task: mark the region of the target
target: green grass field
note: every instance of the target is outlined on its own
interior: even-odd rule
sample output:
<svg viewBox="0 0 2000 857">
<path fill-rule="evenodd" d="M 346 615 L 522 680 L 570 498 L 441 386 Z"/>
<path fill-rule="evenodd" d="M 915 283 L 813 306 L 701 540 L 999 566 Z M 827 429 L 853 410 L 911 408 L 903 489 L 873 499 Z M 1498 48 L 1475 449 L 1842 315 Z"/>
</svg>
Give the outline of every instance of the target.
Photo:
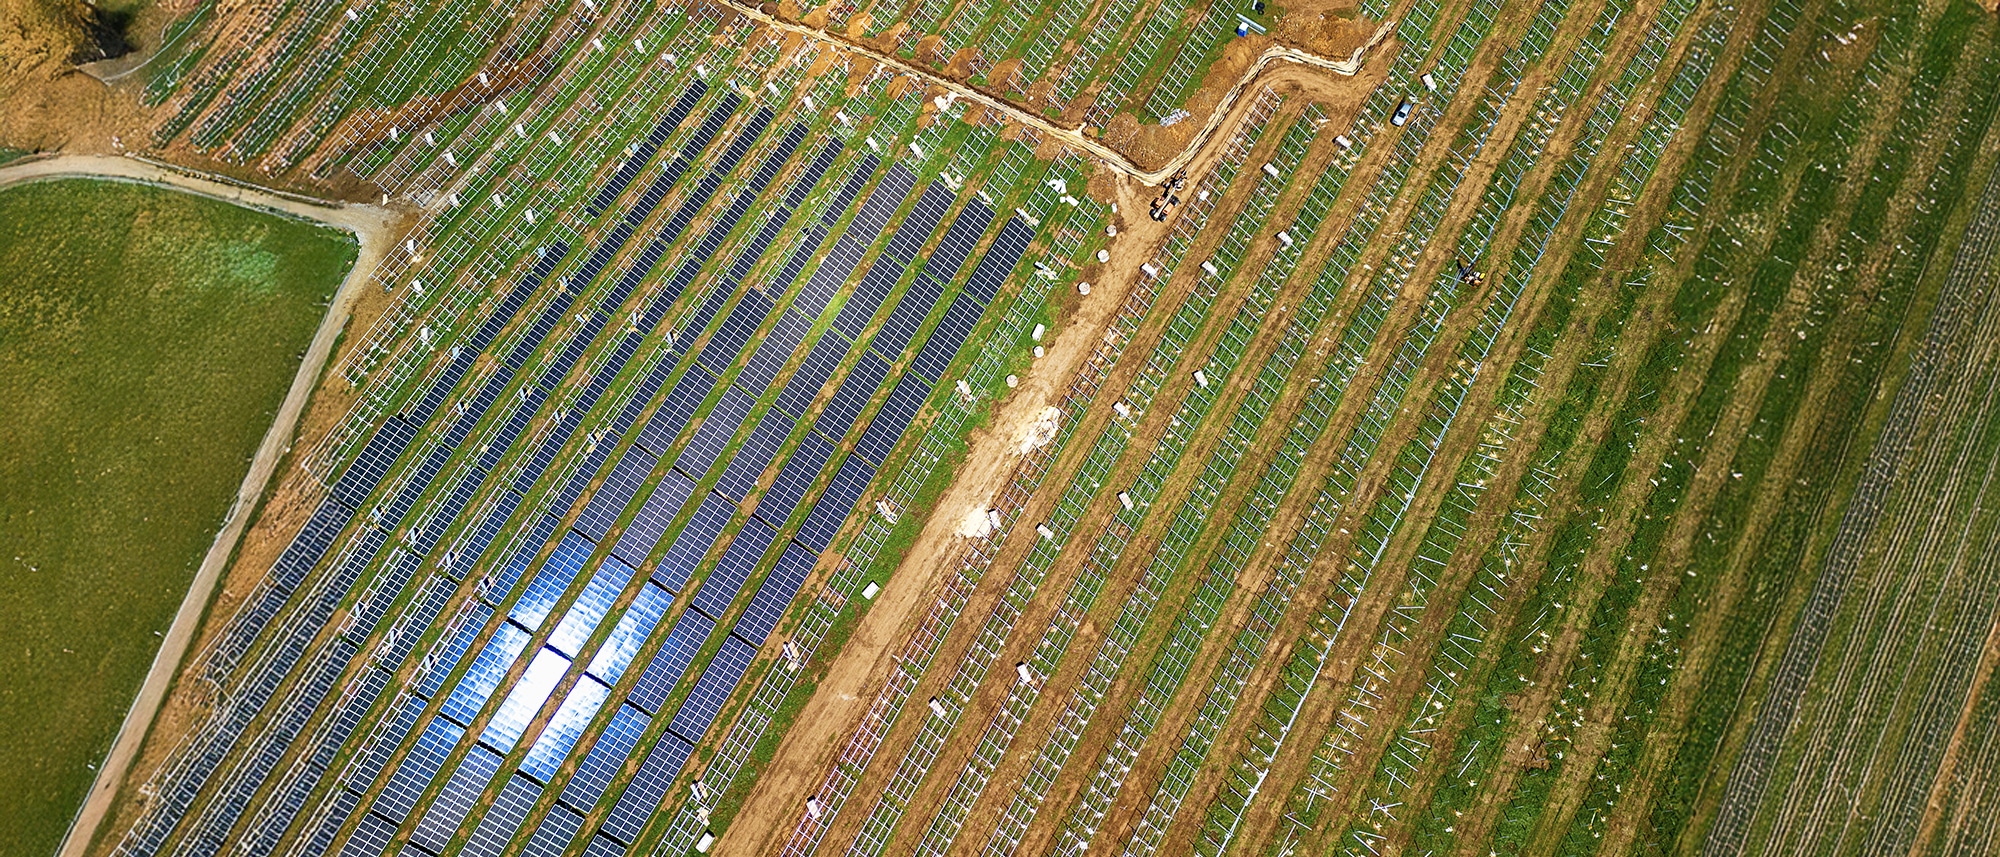
<svg viewBox="0 0 2000 857">
<path fill-rule="evenodd" d="M 0 355 L 0 588 L 0 780 L 0 855 L 47 855 L 54 851 L 133 697 L 203 554 L 207 550 L 338 283 L 355 258 L 355 243 L 341 233 L 176 192 L 110 182 L 64 181 L 23 185 L 0 194 Z"/>
</svg>

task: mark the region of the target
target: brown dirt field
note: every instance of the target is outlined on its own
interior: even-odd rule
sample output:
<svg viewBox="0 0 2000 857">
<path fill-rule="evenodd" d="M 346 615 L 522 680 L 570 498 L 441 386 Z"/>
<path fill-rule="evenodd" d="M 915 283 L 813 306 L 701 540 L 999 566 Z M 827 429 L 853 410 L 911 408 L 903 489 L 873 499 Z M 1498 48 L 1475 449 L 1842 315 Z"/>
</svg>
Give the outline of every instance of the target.
<svg viewBox="0 0 2000 857">
<path fill-rule="evenodd" d="M 1280 629 L 1273 636 L 1270 646 L 1241 693 L 1246 699 L 1264 699 L 1285 663 L 1284 658 L 1294 640 L 1303 634 L 1339 573 L 1338 565 L 1344 564 L 1351 531 L 1357 530 L 1360 516 L 1370 507 L 1392 463 L 1386 456 L 1376 456 L 1364 472 L 1352 497 L 1345 503 L 1339 532 L 1322 547 L 1320 568 L 1306 574 L 1306 582 L 1289 601 L 1309 606 L 1305 609 L 1289 611 Z M 1447 346 L 1470 328 L 1471 320 L 1462 316 L 1451 324 L 1456 330 L 1447 331 L 1406 395 L 1406 402 L 1427 402 L 1428 390 L 1449 370 L 1454 351 Z M 1178 709 L 1190 718 L 1202 701 L 1211 678 L 1203 666 L 1191 672 L 1178 698 L 1156 734 L 1176 734 L 1180 726 L 1169 727 Z M 1210 754 L 1210 759 L 1227 758 L 1226 752 L 1253 723 L 1256 707 L 1240 704 Z M 1383 326 L 1390 334 L 1378 342 L 1378 354 L 1368 360 L 1372 366 L 1386 366 L 1388 355 L 1380 349 L 1394 349 L 1401 338 L 1392 333 L 1409 323 L 1415 310 L 1414 299 L 1399 307 L 1400 313 Z M 1132 821 L 1151 797 L 1137 793 L 1128 785 L 1119 810 L 1115 810 L 1102 833 L 1115 840 L 1121 837 L 1125 828 L 1118 826 L 1121 811 Z M 1183 802 L 1184 811 L 1193 812 L 1207 805 L 1202 796 L 1219 782 L 1223 770 L 1212 763 L 1198 778 L 1189 798 Z M 1350 636 L 1333 659 L 1335 674 L 1349 674 L 1357 665 L 1367 638 Z M 1477 194 L 1458 200 L 1440 228 L 1440 234 L 1450 234 L 1466 221 L 1477 202 Z M 1379 449 L 1397 449 L 1417 427 L 1409 417 L 1411 406 L 1406 406 L 1396 426 L 1383 438 Z M 1440 258 L 1426 259 L 1409 279 L 1412 288 L 1426 289 L 1446 260 Z M 1483 186 L 1483 175 L 1498 163 L 1497 151 L 1483 158 L 1466 183 L 1472 187 Z M 1455 120 L 1461 122 L 1472 105 L 1461 103 L 1440 125 L 1453 128 Z M 1358 608 L 1357 615 L 1377 614 L 1388 605 L 1379 598 L 1371 598 L 1371 604 Z M 1299 484 L 1310 494 L 1322 477 L 1301 473 Z M 1384 229 L 1395 229 L 1407 212 L 1407 202 L 1399 215 L 1393 212 Z M 1347 432 L 1338 416 L 1327 437 L 1342 437 Z M 1281 533 L 1291 531 L 1282 513 L 1269 532 Z M 1358 397 L 1343 402 L 1343 410 L 1364 408 L 1366 400 Z M 1427 150 L 1426 162 L 1433 165 L 1442 153 L 1442 144 Z M 1271 547 L 1267 547 L 1262 558 L 1252 560 L 1257 566 L 1276 561 Z M 1375 591 L 1389 595 L 1397 594 L 1392 581 L 1386 581 Z M 1353 389 L 1369 390 L 1375 382 L 1357 379 Z M 1298 511 L 1309 501 L 1305 496 L 1289 498 Z M 1167 851 L 1189 844 L 1170 837 L 1166 845 Z M 1307 710 L 1323 710 L 1330 716 L 1331 710 L 1308 703 Z M 1525 112 L 1516 108 L 1513 121 L 1518 122 Z M 1177 826 L 1182 837 L 1192 833 L 1183 826 Z M 1144 755 L 1141 764 L 1134 764 L 1135 773 L 1146 764 Z M 1387 253 L 1388 248 L 1378 244 L 1377 253 Z M 1173 748 L 1164 748 L 1155 752 L 1170 754 Z M 1167 756 L 1163 755 L 1155 761 L 1163 764 Z M 1273 546 L 1288 539 L 1273 539 Z M 1426 166 L 1412 172 L 1419 175 Z"/>
<path fill-rule="evenodd" d="M 1352 0 L 1291 0 L 1271 4 L 1268 25 L 1277 41 L 1326 56 L 1345 56 L 1368 38 L 1378 23 L 1359 17 L 1358 4 Z"/>
<path fill-rule="evenodd" d="M 1015 738 L 1009 760 L 1000 767 L 1014 774 L 995 776 L 982 795 L 982 804 L 1003 801 L 986 812 L 975 808 L 960 835 L 961 842 L 983 842 L 1020 773 L 1045 735 L 1067 693 L 1085 670 L 1090 656 L 1142 571 L 1171 514 L 1150 515 L 1123 552 L 1119 570 L 1110 575 L 1094 601 L 1088 617 L 1071 640 L 1059 671 L 1045 679 L 1039 702 Z M 1058 578 L 1068 581 L 1082 568 L 1117 510 L 1111 491 L 1105 491 L 1072 530 L 1073 540 L 1067 544 L 1040 590 L 1047 607 L 1023 618 L 998 663 L 1025 659 L 1039 642 L 1061 590 L 1051 587 Z M 960 722 L 969 726 L 956 732 L 932 768 L 934 772 L 910 803 L 909 816 L 923 818 L 948 792 L 1001 701 L 1010 693 L 1013 680 L 999 673 L 990 676 Z M 1193 382 L 1187 374 L 1176 371 L 1142 416 L 1128 452 L 1105 481 L 1106 486 L 1128 484 L 1146 464 L 1146 455 L 1166 428 L 1165 422 Z M 1210 322 L 1188 347 L 1189 358 L 1208 352 L 1236 310 L 1230 294 L 1241 289 L 1225 288 L 1210 314 Z M 1196 474 L 1192 468 L 1176 471 L 1152 505 L 1157 510 L 1171 510 L 1188 491 Z M 1237 375 L 1217 398 L 1216 413 L 1228 413 L 1250 388 L 1255 376 Z M 1259 365 L 1282 331 L 1282 325 L 1266 326 L 1246 352 L 1245 366 Z M 1202 462 L 1221 436 L 1219 431 L 1208 431 L 1192 440 L 1183 461 Z M 1261 238 L 1252 246 L 1238 275 L 1253 278 L 1263 258 L 1269 257 L 1271 239 Z M 1287 222 L 1306 187 L 1295 186 L 1273 211 L 1272 224 Z M 912 846 L 919 831 L 904 827 L 900 845 Z M 909 849 L 892 846 L 889 853 L 898 854 Z"/>
</svg>

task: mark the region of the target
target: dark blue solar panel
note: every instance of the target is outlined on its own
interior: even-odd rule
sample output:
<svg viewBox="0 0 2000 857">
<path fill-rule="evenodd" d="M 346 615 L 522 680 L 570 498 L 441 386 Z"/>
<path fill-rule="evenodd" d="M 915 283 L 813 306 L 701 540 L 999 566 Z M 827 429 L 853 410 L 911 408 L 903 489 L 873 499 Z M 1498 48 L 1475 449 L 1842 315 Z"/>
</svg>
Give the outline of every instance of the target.
<svg viewBox="0 0 2000 857">
<path fill-rule="evenodd" d="M 868 344 L 871 350 L 894 363 L 913 338 L 943 292 L 943 286 L 927 275 L 919 273 Z"/>
<path fill-rule="evenodd" d="M 380 733 L 370 738 L 372 748 L 357 767 L 353 776 L 353 782 L 362 787 L 374 781 L 386 767 L 389 759 L 413 730 L 423 709 L 423 705 L 398 702 L 380 720 L 385 724 Z"/>
<path fill-rule="evenodd" d="M 562 801 L 578 812 L 588 813 L 602 796 L 621 769 L 652 719 L 641 710 L 629 705 L 621 705 L 572 774 L 562 794 Z"/>
<path fill-rule="evenodd" d="M 913 261 L 952 203 L 957 193 L 941 181 L 935 181 L 926 187 L 916 204 L 892 237 L 884 251 L 884 256 L 898 260 L 906 265 Z"/>
<path fill-rule="evenodd" d="M 476 745 L 470 751 L 423 815 L 409 840 L 434 852 L 442 852 L 472 807 L 483 793 L 503 761 L 501 757 Z"/>
<path fill-rule="evenodd" d="M 694 749 L 691 745 L 670 734 L 663 734 L 655 744 L 632 781 L 616 803 L 603 824 L 602 832 L 627 844 L 635 840 L 651 816 L 663 803 L 667 792 Z"/>
<path fill-rule="evenodd" d="M 864 352 L 854 368 L 848 374 L 814 423 L 814 428 L 830 440 L 837 441 L 845 436 L 870 401 L 880 389 L 890 370 L 889 364 L 873 353 Z"/>
<path fill-rule="evenodd" d="M 775 629 L 816 563 L 817 554 L 808 547 L 792 542 L 782 554 L 771 571 L 761 582 L 751 601 L 739 618 L 731 633 L 754 645 L 761 645 Z"/>
<path fill-rule="evenodd" d="M 586 506 L 574 526 L 592 539 L 601 541 L 653 469 L 657 461 L 656 457 L 644 449 L 635 446 L 628 449 Z"/>
<path fill-rule="evenodd" d="M 952 280 L 991 222 L 994 213 L 991 208 L 974 196 L 950 226 L 936 248 L 926 261 L 923 270 L 941 282 Z"/>
<path fill-rule="evenodd" d="M 725 637 L 715 656 L 707 665 L 670 723 L 670 731 L 692 742 L 698 742 L 716 719 L 758 651 L 735 637 Z"/>
<path fill-rule="evenodd" d="M 1000 287 L 1008 278 L 1033 239 L 1034 230 L 1017 217 L 1010 217 L 975 269 L 968 281 L 964 291 L 974 297 L 983 306 L 991 302 Z"/>
<path fill-rule="evenodd" d="M 766 411 L 743 444 L 731 459 L 715 486 L 715 490 L 739 501 L 747 497 L 790 433 L 795 423 L 791 417 L 774 408 Z"/>
<path fill-rule="evenodd" d="M 461 608 L 455 631 L 437 642 L 426 656 L 424 673 L 413 688 L 426 699 L 434 697 L 451 671 L 464 657 L 492 614 L 491 608 L 476 600 L 469 600 Z"/>
<path fill-rule="evenodd" d="M 716 381 L 715 377 L 697 365 L 691 367 L 683 374 L 658 410 L 648 420 L 637 439 L 638 443 L 658 456 L 670 449 L 674 441 L 692 418 L 701 403 L 709 395 Z"/>
<path fill-rule="evenodd" d="M 652 658 L 630 692 L 628 702 L 648 712 L 657 712 L 686 672 L 688 666 L 714 629 L 712 621 L 696 612 L 684 611 L 676 620 L 663 645 Z"/>
<path fill-rule="evenodd" d="M 831 543 L 844 521 L 853 510 L 875 472 L 875 467 L 857 456 L 850 456 L 845 461 L 815 505 L 795 536 L 798 541 L 815 551 L 824 551 Z"/>
<path fill-rule="evenodd" d="M 899 380 L 878 412 L 873 416 L 854 449 L 855 454 L 879 466 L 889 456 L 931 392 L 930 382 L 917 375 L 907 374 Z"/>
<path fill-rule="evenodd" d="M 554 778 L 558 769 L 609 695 L 609 688 L 586 675 L 577 682 L 533 743 L 521 764 L 521 771 L 547 784 Z"/>
<path fill-rule="evenodd" d="M 757 396 L 733 385 L 725 389 L 718 401 L 702 419 L 701 423 L 675 463 L 676 469 L 691 479 L 699 481 L 720 457 L 755 404 Z"/>
<path fill-rule="evenodd" d="M 420 796 L 428 787 L 463 733 L 463 728 L 441 718 L 432 720 L 410 751 L 398 762 L 372 807 L 374 811 L 399 822 L 407 818 Z"/>
<path fill-rule="evenodd" d="M 677 338 L 693 337 L 706 328 L 709 323 L 718 315 L 733 295 L 731 289 L 720 284 L 710 290 L 686 324 L 677 334 Z"/>
<path fill-rule="evenodd" d="M 662 536 L 695 490 L 696 484 L 670 469 L 662 478 L 634 518 L 625 528 L 611 552 L 631 566 L 638 567 L 649 557 Z"/>
<path fill-rule="evenodd" d="M 983 311 L 983 305 L 970 295 L 961 293 L 950 305 L 941 320 L 919 349 L 909 371 L 933 381 L 939 380 L 963 343 L 976 327 Z"/>
<path fill-rule="evenodd" d="M 773 327 L 752 349 L 752 356 L 735 379 L 735 383 L 749 389 L 764 389 L 769 387 L 810 331 L 812 321 L 788 309 L 780 315 Z"/>
<path fill-rule="evenodd" d="M 583 823 L 583 817 L 559 805 L 552 808 L 539 824 L 521 853 L 521 857 L 560 857 Z"/>
<path fill-rule="evenodd" d="M 775 536 L 775 531 L 753 517 L 747 520 L 725 551 L 714 569 L 703 581 L 692 602 L 693 607 L 714 618 L 720 618 L 734 600 L 743 585 L 754 571 L 759 561 Z"/>
<path fill-rule="evenodd" d="M 872 245 L 884 226 L 914 185 L 915 176 L 899 164 L 893 166 L 864 203 L 822 262 L 801 288 L 793 303 L 803 315 L 816 318 L 824 309 L 861 260 L 868 246 Z"/>
<path fill-rule="evenodd" d="M 364 815 L 362 820 L 344 844 L 341 851 L 341 857 L 379 857 L 386 849 L 392 840 L 399 825 L 371 812 Z"/>
<path fill-rule="evenodd" d="M 770 300 L 756 289 L 744 291 L 741 299 L 704 347 L 699 359 L 703 365 L 719 376 L 739 357 L 772 308 Z"/>
<path fill-rule="evenodd" d="M 633 573 L 631 567 L 614 557 L 607 557 L 559 622 L 547 644 L 572 657 L 592 635 L 603 618 L 626 587 Z"/>
<path fill-rule="evenodd" d="M 570 585 L 594 549 L 594 544 L 582 535 L 573 531 L 566 534 L 509 612 L 510 618 L 524 627 L 532 630 L 538 628 Z"/>
<path fill-rule="evenodd" d="M 499 857 L 513 840 L 515 835 L 541 795 L 542 787 L 527 777 L 516 775 L 510 779 L 468 840 L 461 854 L 467 857 Z"/>
<path fill-rule="evenodd" d="M 700 504 L 691 518 L 669 547 L 654 571 L 652 579 L 670 591 L 677 593 L 684 589 L 694 571 L 720 536 L 724 527 L 737 509 L 735 502 L 720 494 L 710 493 Z"/>
<path fill-rule="evenodd" d="M 590 674 L 608 683 L 616 683 L 672 603 L 672 594 L 649 582 L 645 584 L 598 649 L 587 669 Z"/>
<path fill-rule="evenodd" d="M 512 624 L 502 623 L 481 649 L 466 672 L 452 689 L 443 706 L 440 714 L 461 724 L 469 724 L 497 688 L 528 643 L 529 635 Z"/>
<path fill-rule="evenodd" d="M 824 332 L 809 352 L 799 368 L 790 378 L 776 400 L 775 407 L 796 418 L 804 417 L 820 390 L 837 369 L 852 344 L 850 339 L 838 332 L 829 330 Z"/>
<path fill-rule="evenodd" d="M 755 516 L 775 528 L 781 528 L 804 498 L 835 450 L 833 445 L 815 433 L 807 432 L 775 479 L 771 488 L 763 494 L 754 510 Z"/>
<path fill-rule="evenodd" d="M 591 837 L 590 843 L 582 853 L 582 857 L 627 857 L 628 851 L 626 847 L 607 836 L 600 835 Z"/>
<path fill-rule="evenodd" d="M 605 186 L 594 196 L 587 210 L 589 216 L 594 218 L 608 209 L 684 119 L 707 90 L 705 82 L 696 80 L 680 95 L 672 106 L 640 143 L 635 151 L 615 170 Z"/>
<path fill-rule="evenodd" d="M 878 257 L 877 262 L 862 276 L 833 320 L 831 327 L 851 338 L 859 338 L 877 311 L 893 289 L 904 272 L 904 266 L 887 257 Z"/>
</svg>

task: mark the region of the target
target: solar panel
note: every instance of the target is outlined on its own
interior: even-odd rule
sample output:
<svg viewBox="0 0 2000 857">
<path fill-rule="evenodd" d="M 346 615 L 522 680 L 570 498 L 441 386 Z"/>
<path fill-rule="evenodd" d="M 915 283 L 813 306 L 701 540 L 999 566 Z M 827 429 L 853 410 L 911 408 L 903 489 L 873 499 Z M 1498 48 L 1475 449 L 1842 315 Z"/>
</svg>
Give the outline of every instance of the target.
<svg viewBox="0 0 2000 857">
<path fill-rule="evenodd" d="M 695 80 L 676 100 L 669 110 L 648 133 L 639 146 L 613 173 L 605 185 L 593 198 L 587 210 L 590 217 L 596 217 L 608 209 L 684 119 L 707 90 L 706 82 Z"/>
<path fill-rule="evenodd" d="M 1010 275 L 1032 241 L 1034 230 L 1017 217 L 1009 217 L 970 277 L 964 291 L 972 296 L 983 306 L 992 300 L 1001 285 Z"/>
<path fill-rule="evenodd" d="M 831 441 L 843 438 L 882 385 L 890 369 L 888 363 L 872 353 L 864 352 L 854 368 L 849 373 L 814 423 L 814 428 Z"/>
<path fill-rule="evenodd" d="M 821 389 L 837 369 L 852 343 L 849 338 L 835 331 L 824 332 L 811 349 L 799 368 L 790 378 L 776 400 L 775 407 L 796 418 L 804 417 Z"/>
<path fill-rule="evenodd" d="M 565 535 L 555 550 L 545 562 L 509 612 L 510 619 L 531 630 L 538 628 L 570 585 L 594 549 L 594 544 L 581 534 L 573 531 Z"/>
<path fill-rule="evenodd" d="M 612 550 L 613 554 L 635 568 L 642 565 L 697 487 L 695 483 L 675 472 L 668 470 L 633 519 L 626 526 Z"/>
<path fill-rule="evenodd" d="M 657 455 L 667 451 L 714 387 L 716 378 L 700 366 L 690 366 L 677 382 L 660 407 L 648 420 L 637 439 L 637 443 Z"/>
<path fill-rule="evenodd" d="M 692 337 L 705 330 L 733 296 L 733 286 L 719 283 L 712 287 L 698 306 L 696 311 L 681 328 L 676 331 L 676 339 Z"/>
<path fill-rule="evenodd" d="M 476 600 L 469 600 L 461 606 L 452 631 L 440 639 L 426 655 L 424 668 L 420 678 L 413 685 L 413 690 L 426 699 L 434 697 L 453 668 L 461 661 L 492 615 L 492 608 Z"/>
<path fill-rule="evenodd" d="M 734 437 L 738 429 L 756 403 L 756 396 L 735 386 L 726 388 L 718 401 L 703 418 L 691 439 L 683 449 L 675 464 L 677 470 L 691 479 L 699 481 L 714 464 Z"/>
<path fill-rule="evenodd" d="M 816 318 L 823 311 L 839 288 L 849 277 L 865 252 L 914 185 L 915 177 L 901 164 L 892 167 L 861 207 L 821 264 L 812 274 L 793 302 L 803 315 Z"/>
<path fill-rule="evenodd" d="M 671 544 L 655 569 L 652 579 L 670 591 L 678 593 L 683 589 L 736 510 L 736 504 L 725 496 L 711 492 L 700 504 L 691 518 Z"/>
<path fill-rule="evenodd" d="M 888 315 L 870 342 L 870 349 L 893 363 L 916 334 L 943 292 L 943 286 L 926 274 L 919 273 L 905 293 Z"/>
<path fill-rule="evenodd" d="M 893 450 L 929 395 L 931 388 L 930 383 L 918 375 L 906 374 L 897 383 L 877 413 L 873 416 L 854 449 L 855 454 L 879 466 Z"/>
<path fill-rule="evenodd" d="M 341 857 L 379 857 L 386 849 L 393 838 L 399 825 L 372 813 L 365 813 L 361 822 L 345 842 L 341 851 Z"/>
<path fill-rule="evenodd" d="M 875 467 L 857 456 L 850 456 L 845 461 L 800 528 L 795 538 L 801 543 L 816 551 L 824 551 L 831 543 L 840 526 L 852 511 L 875 473 Z"/>
<path fill-rule="evenodd" d="M 802 439 L 775 479 L 771 488 L 762 495 L 754 511 L 756 517 L 775 528 L 782 527 L 802 500 L 835 450 L 833 445 L 815 433 L 808 432 Z"/>
<path fill-rule="evenodd" d="M 963 343 L 976 327 L 983 312 L 983 305 L 969 294 L 962 293 L 954 299 L 937 325 L 919 349 L 909 371 L 933 381 L 939 380 Z"/>
<path fill-rule="evenodd" d="M 380 720 L 380 727 L 364 746 L 370 748 L 352 773 L 352 781 L 362 787 L 375 781 L 386 767 L 388 761 L 411 732 L 423 710 L 422 703 L 412 704 L 405 700 L 393 704 Z"/>
<path fill-rule="evenodd" d="M 497 688 L 528 643 L 529 635 L 511 623 L 502 623 L 482 647 L 467 670 L 450 692 L 440 712 L 442 716 L 462 724 L 469 724 Z"/>
<path fill-rule="evenodd" d="M 974 197 L 968 201 L 926 262 L 923 270 L 940 281 L 947 282 L 953 279 L 991 222 L 994 213 L 991 207 Z"/>
<path fill-rule="evenodd" d="M 714 618 L 721 618 L 751 574 L 776 535 L 775 531 L 753 517 L 747 520 L 723 554 L 714 569 L 705 579 L 693 598 L 692 607 Z"/>
<path fill-rule="evenodd" d="M 559 805 L 553 807 L 541 821 L 521 853 L 521 857 L 560 857 L 567 845 L 584 823 L 583 817 Z"/>
<path fill-rule="evenodd" d="M 627 857 L 628 849 L 608 836 L 599 835 L 591 838 L 590 843 L 582 853 L 582 857 Z"/>
<path fill-rule="evenodd" d="M 884 256 L 896 259 L 905 265 L 913 261 L 956 196 L 956 192 L 940 181 L 935 181 L 926 187 L 916 204 L 892 237 L 884 251 Z"/>
<path fill-rule="evenodd" d="M 548 640 L 547 644 L 572 657 L 592 635 L 603 618 L 623 591 L 633 574 L 633 569 L 615 557 L 607 557 L 559 622 Z"/>
<path fill-rule="evenodd" d="M 692 742 L 699 740 L 713 723 L 758 650 L 734 637 L 725 637 L 715 656 L 707 665 L 670 723 L 669 729 L 675 734 Z"/>
<path fill-rule="evenodd" d="M 654 811 L 661 806 L 668 790 L 693 750 L 692 745 L 670 734 L 663 734 L 659 738 L 636 774 L 607 817 L 601 831 L 628 844 L 635 840 Z"/>
<path fill-rule="evenodd" d="M 646 711 L 656 713 L 686 672 L 687 668 L 713 630 L 713 621 L 696 612 L 684 611 L 675 621 L 660 649 L 655 653 L 629 694 L 628 701 Z"/>
<path fill-rule="evenodd" d="M 511 778 L 474 831 L 461 853 L 467 857 L 499 857 L 511 843 L 516 833 L 540 797 L 543 787 L 528 778 L 517 774 Z"/>
<path fill-rule="evenodd" d="M 766 412 L 730 460 L 715 486 L 715 490 L 739 501 L 746 499 L 750 491 L 754 489 L 764 471 L 789 435 L 795 424 L 794 420 L 783 412 L 772 409 Z"/>
<path fill-rule="evenodd" d="M 859 338 L 876 312 L 897 284 L 906 268 L 899 261 L 883 256 L 862 276 L 833 320 L 831 327 L 851 338 Z"/>
<path fill-rule="evenodd" d="M 593 808 L 619 772 L 652 719 L 641 710 L 629 705 L 620 705 L 570 777 L 562 794 L 562 801 L 576 811 L 587 813 Z"/>
<path fill-rule="evenodd" d="M 399 823 L 407 818 L 420 796 L 428 787 L 465 730 L 455 724 L 440 718 L 433 719 L 411 749 L 397 764 L 373 805 L 372 811 Z"/>
<path fill-rule="evenodd" d="M 442 852 L 470 810 L 484 791 L 503 761 L 502 757 L 475 745 L 468 753 L 437 796 L 426 810 L 411 836 L 410 841 L 434 852 Z"/>
<path fill-rule="evenodd" d="M 607 683 L 616 683 L 672 603 L 673 595 L 649 581 L 644 585 L 597 650 L 587 669 L 590 674 Z"/>
<path fill-rule="evenodd" d="M 531 746 L 519 769 L 547 784 L 553 780 L 560 766 L 608 697 L 610 688 L 585 675 L 574 686 Z"/>
<path fill-rule="evenodd" d="M 735 379 L 735 383 L 746 388 L 759 390 L 768 388 L 791 357 L 793 352 L 810 331 L 812 321 L 787 309 L 764 337 L 756 343 L 751 356 Z"/>
<path fill-rule="evenodd" d="M 793 542 L 785 549 L 770 572 L 761 583 L 731 632 L 753 645 L 761 645 L 775 629 L 796 593 L 810 574 L 817 560 L 817 554 L 809 548 Z"/>
<path fill-rule="evenodd" d="M 570 666 L 570 660 L 552 649 L 544 648 L 537 652 L 527 668 L 490 719 L 480 737 L 481 742 L 503 753 L 511 751 Z"/>
<path fill-rule="evenodd" d="M 743 296 L 705 346 L 700 359 L 703 365 L 719 376 L 738 358 L 772 308 L 770 300 L 757 290 L 752 289 L 743 291 Z"/>
</svg>

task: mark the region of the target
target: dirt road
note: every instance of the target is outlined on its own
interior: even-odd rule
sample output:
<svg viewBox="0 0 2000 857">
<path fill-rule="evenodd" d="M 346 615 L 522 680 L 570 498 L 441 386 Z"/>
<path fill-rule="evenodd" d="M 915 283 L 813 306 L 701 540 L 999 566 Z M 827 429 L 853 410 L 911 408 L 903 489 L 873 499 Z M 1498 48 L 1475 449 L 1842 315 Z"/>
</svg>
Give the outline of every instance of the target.
<svg viewBox="0 0 2000 857">
<path fill-rule="evenodd" d="M 351 305 L 401 232 L 396 212 L 373 205 L 330 205 L 298 196 L 183 172 L 136 158 L 96 155 L 60 155 L 0 167 L 0 188 L 31 182 L 76 178 L 122 181 L 176 189 L 234 204 L 312 221 L 355 234 L 360 244 L 355 264 L 342 282 L 303 359 L 274 420 L 260 444 L 219 533 L 202 562 L 135 699 L 60 850 L 59 857 L 81 857 L 107 810 L 153 719 L 192 640 L 210 598 L 258 500 L 289 445 L 298 420 L 348 318 Z"/>
</svg>

